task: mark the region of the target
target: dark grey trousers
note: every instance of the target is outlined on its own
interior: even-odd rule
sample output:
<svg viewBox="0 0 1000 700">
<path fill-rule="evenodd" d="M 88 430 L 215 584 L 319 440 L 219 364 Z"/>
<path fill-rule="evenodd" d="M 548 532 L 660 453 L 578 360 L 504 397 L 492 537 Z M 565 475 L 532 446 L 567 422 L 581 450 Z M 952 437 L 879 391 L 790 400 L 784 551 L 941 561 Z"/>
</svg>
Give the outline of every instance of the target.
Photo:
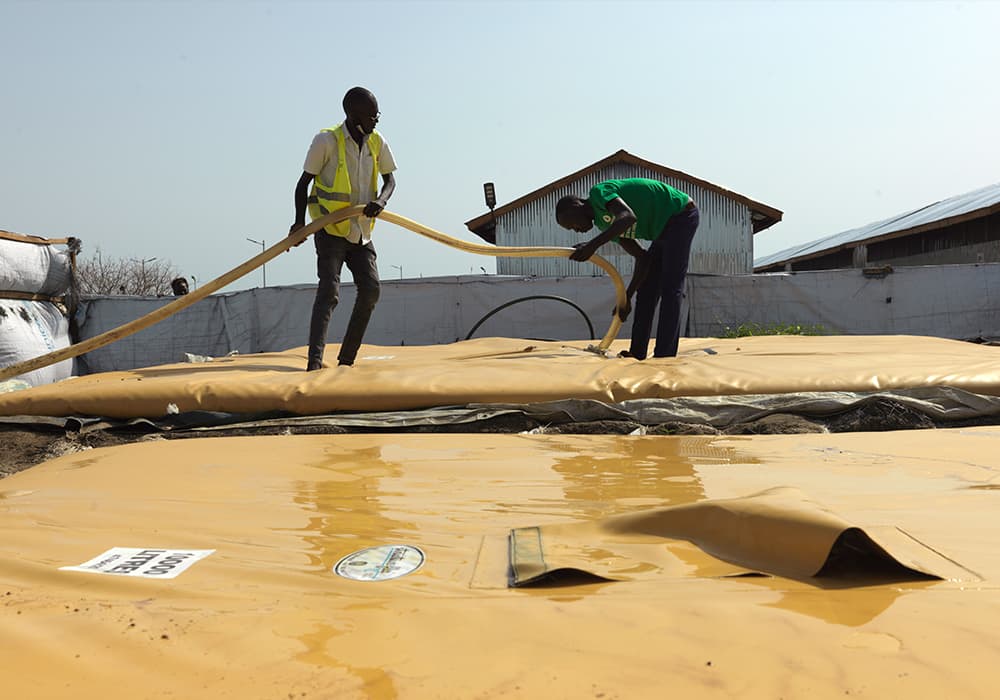
<svg viewBox="0 0 1000 700">
<path fill-rule="evenodd" d="M 376 262 L 376 252 L 372 242 L 364 245 L 349 242 L 346 238 L 331 235 L 321 231 L 313 236 L 317 254 L 317 271 L 319 282 L 312 311 L 309 336 L 308 369 L 317 369 L 321 367 L 325 348 L 327 332 L 332 312 L 338 303 L 341 271 L 345 263 L 352 274 L 357 292 L 356 299 L 338 355 L 338 361 L 342 364 L 353 364 L 371 316 L 380 294 L 380 284 Z"/>
</svg>

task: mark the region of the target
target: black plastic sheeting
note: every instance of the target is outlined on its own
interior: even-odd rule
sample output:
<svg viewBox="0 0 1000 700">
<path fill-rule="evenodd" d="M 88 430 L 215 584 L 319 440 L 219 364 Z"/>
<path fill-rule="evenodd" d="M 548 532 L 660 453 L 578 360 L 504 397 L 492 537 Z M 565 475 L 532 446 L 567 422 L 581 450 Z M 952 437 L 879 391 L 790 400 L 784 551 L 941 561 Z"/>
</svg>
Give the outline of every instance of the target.
<svg viewBox="0 0 1000 700">
<path fill-rule="evenodd" d="M 676 422 L 708 425 L 720 429 L 777 414 L 800 416 L 806 418 L 825 418 L 874 404 L 901 406 L 936 423 L 974 420 L 1000 417 L 1000 397 L 981 395 L 946 387 L 927 387 L 906 390 L 869 392 L 819 392 L 786 394 L 691 397 L 634 400 L 613 404 L 592 400 L 566 400 L 528 404 L 470 404 L 462 406 L 444 406 L 421 410 L 298 416 L 281 412 L 251 414 L 195 411 L 155 418 L 120 420 L 83 416 L 64 417 L 14 416 L 0 418 L 0 425 L 46 427 L 78 432 L 113 429 L 127 429 L 152 432 L 183 430 L 241 429 L 289 427 L 332 427 L 387 430 L 420 427 L 470 424 L 505 416 L 522 416 L 543 424 L 556 425 L 578 422 L 605 421 L 629 421 L 649 426 Z"/>
</svg>

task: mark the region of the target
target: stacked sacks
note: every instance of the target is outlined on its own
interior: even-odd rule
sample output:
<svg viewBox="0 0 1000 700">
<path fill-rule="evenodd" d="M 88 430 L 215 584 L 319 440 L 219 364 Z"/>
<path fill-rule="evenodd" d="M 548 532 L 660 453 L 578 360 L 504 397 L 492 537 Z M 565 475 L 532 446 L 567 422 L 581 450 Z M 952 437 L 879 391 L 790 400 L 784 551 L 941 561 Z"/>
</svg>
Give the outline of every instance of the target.
<svg viewBox="0 0 1000 700">
<path fill-rule="evenodd" d="M 47 239 L 0 231 L 0 368 L 25 361 L 71 344 L 69 319 L 73 302 L 73 274 L 75 255 L 78 249 L 78 239 Z M 1 386 L 0 391 L 46 384 L 67 378 L 72 375 L 73 361 L 69 359 L 19 376 Z"/>
</svg>

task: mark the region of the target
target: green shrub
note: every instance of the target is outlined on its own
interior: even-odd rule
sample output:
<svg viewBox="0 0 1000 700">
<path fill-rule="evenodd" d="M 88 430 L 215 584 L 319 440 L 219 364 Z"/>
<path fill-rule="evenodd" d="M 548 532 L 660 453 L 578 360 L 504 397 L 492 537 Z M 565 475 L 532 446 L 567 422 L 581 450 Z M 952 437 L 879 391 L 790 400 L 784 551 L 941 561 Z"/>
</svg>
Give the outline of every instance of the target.
<svg viewBox="0 0 1000 700">
<path fill-rule="evenodd" d="M 744 323 L 734 328 L 726 326 L 721 337 L 726 338 L 734 338 L 767 335 L 828 335 L 826 329 L 820 325 L 786 324 L 773 324 L 763 325 L 756 323 Z"/>
</svg>

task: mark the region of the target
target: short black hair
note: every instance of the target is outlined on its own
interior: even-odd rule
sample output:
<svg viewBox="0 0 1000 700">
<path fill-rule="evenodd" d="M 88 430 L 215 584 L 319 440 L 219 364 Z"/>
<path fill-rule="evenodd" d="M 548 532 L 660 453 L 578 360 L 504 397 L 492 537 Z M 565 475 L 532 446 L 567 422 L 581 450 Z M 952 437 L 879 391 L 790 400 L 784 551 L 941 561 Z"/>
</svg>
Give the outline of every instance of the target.
<svg viewBox="0 0 1000 700">
<path fill-rule="evenodd" d="M 374 102 L 376 99 L 373 93 L 365 88 L 361 87 L 353 87 L 345 93 L 342 104 L 345 113 L 350 110 L 351 106 L 355 106 L 362 102 Z"/>
<path fill-rule="evenodd" d="M 556 215 L 557 219 L 567 212 L 571 209 L 580 206 L 584 201 L 581 197 L 574 195 L 568 195 L 559 199 L 556 205 Z"/>
</svg>

